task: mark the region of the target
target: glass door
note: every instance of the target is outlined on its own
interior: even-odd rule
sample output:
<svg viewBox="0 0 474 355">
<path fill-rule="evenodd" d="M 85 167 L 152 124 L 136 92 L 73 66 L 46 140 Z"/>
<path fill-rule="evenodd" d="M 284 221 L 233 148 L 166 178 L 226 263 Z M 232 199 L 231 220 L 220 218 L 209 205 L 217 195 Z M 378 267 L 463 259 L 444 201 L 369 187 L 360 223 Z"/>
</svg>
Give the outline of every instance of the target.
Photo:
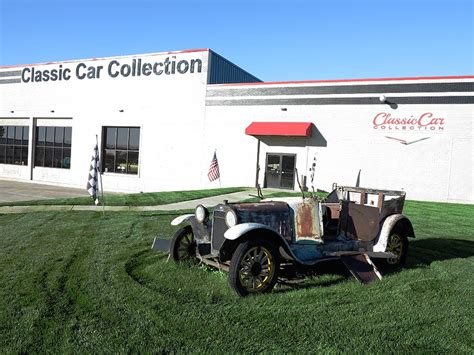
<svg viewBox="0 0 474 355">
<path fill-rule="evenodd" d="M 267 153 L 266 174 L 266 182 L 265 186 L 268 187 L 275 188 L 279 188 L 280 186 L 280 174 L 281 168 L 280 159 L 280 155 L 268 154 Z"/>
<path fill-rule="evenodd" d="M 296 156 L 294 155 L 282 155 L 281 174 L 280 187 L 284 189 L 294 189 L 295 171 L 295 160 Z"/>
<path fill-rule="evenodd" d="M 295 165 L 296 155 L 292 154 L 278 154 L 268 153 L 266 161 L 265 187 L 285 189 L 294 189 L 295 173 Z"/>
</svg>

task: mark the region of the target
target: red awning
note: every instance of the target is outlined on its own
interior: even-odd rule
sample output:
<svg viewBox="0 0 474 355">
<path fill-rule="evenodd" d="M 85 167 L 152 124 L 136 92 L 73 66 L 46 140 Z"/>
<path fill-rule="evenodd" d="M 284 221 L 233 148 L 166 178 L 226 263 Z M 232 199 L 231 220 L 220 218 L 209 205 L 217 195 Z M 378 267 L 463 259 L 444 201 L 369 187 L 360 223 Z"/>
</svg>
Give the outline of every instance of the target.
<svg viewBox="0 0 474 355">
<path fill-rule="evenodd" d="M 310 137 L 311 133 L 312 123 L 310 122 L 253 122 L 245 129 L 245 134 L 255 136 L 281 136 L 304 137 Z"/>
</svg>

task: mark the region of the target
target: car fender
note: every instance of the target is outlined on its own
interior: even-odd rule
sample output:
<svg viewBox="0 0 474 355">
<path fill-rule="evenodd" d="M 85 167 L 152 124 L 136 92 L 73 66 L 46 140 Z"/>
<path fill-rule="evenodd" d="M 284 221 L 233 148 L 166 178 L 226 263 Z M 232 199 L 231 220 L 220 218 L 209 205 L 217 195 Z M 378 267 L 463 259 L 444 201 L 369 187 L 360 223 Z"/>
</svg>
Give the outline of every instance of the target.
<svg viewBox="0 0 474 355">
<path fill-rule="evenodd" d="M 415 237 L 412 225 L 409 219 L 405 216 L 401 214 L 395 214 L 387 217 L 384 221 L 376 243 L 373 247 L 373 252 L 385 252 L 386 250 L 388 239 L 390 233 L 397 223 L 401 221 L 407 225 L 408 231 L 407 237 Z"/>
<path fill-rule="evenodd" d="M 188 221 L 195 216 L 193 215 L 195 214 L 185 214 L 187 215 L 182 215 L 175 218 L 171 221 L 171 225 L 175 226 L 180 224 L 184 222 L 184 221 Z"/>
<path fill-rule="evenodd" d="M 260 229 L 264 229 L 272 232 L 276 234 L 283 240 L 285 239 L 279 235 L 281 234 L 278 233 L 274 230 L 266 225 L 259 223 L 241 223 L 243 224 L 238 224 L 230 228 L 224 233 L 224 237 L 229 240 L 236 240 L 242 236 L 253 230 Z"/>
<path fill-rule="evenodd" d="M 281 243 L 284 253 L 285 257 L 296 261 L 301 262 L 294 254 L 291 249 L 288 243 L 283 236 L 279 233 L 266 225 L 259 223 L 242 223 L 228 229 L 224 234 L 226 240 L 236 241 L 240 238 L 248 234 L 249 232 L 259 230 L 263 230 L 271 232 L 273 236 L 277 238 Z"/>
</svg>

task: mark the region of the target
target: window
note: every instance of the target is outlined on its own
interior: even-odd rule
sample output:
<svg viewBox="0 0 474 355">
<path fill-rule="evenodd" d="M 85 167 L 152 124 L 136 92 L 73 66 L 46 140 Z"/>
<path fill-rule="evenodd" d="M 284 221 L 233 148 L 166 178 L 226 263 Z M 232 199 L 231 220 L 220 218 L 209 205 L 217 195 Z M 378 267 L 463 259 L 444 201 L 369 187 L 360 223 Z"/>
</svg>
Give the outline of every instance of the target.
<svg viewBox="0 0 474 355">
<path fill-rule="evenodd" d="M 28 163 L 29 128 L 28 126 L 0 126 L 0 164 L 4 164 L 27 165 Z"/>
<path fill-rule="evenodd" d="M 103 159 L 102 170 L 105 172 L 111 172 L 127 174 L 138 174 L 139 148 L 140 128 L 136 127 L 103 127 Z"/>
<path fill-rule="evenodd" d="M 37 127 L 36 130 L 35 157 L 35 162 L 34 166 L 60 168 L 69 169 L 71 162 L 71 145 L 72 127 Z"/>
</svg>

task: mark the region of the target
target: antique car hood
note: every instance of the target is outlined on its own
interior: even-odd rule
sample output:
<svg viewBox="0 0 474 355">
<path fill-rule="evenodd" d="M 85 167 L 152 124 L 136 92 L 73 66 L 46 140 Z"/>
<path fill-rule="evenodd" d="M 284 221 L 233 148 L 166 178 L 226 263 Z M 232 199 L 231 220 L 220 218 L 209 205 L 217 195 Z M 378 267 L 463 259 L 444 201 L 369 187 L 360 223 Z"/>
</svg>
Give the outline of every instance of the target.
<svg viewBox="0 0 474 355">
<path fill-rule="evenodd" d="M 226 207 L 233 210 L 237 216 L 238 223 L 249 223 L 251 222 L 264 224 L 285 237 L 285 239 L 291 240 L 291 236 L 293 235 L 293 219 L 294 221 L 293 211 L 287 203 L 282 201 L 264 201 L 257 203 L 240 203 L 224 205 L 220 205 L 219 207 L 225 209 Z"/>
<path fill-rule="evenodd" d="M 291 210 L 286 202 L 274 201 L 268 201 L 270 202 L 248 203 L 239 203 L 226 205 L 235 212 L 238 218 L 238 223 L 253 222 L 267 224 L 273 221 L 284 218 L 284 217 L 288 217 Z M 266 221 L 267 223 L 263 223 Z"/>
</svg>

